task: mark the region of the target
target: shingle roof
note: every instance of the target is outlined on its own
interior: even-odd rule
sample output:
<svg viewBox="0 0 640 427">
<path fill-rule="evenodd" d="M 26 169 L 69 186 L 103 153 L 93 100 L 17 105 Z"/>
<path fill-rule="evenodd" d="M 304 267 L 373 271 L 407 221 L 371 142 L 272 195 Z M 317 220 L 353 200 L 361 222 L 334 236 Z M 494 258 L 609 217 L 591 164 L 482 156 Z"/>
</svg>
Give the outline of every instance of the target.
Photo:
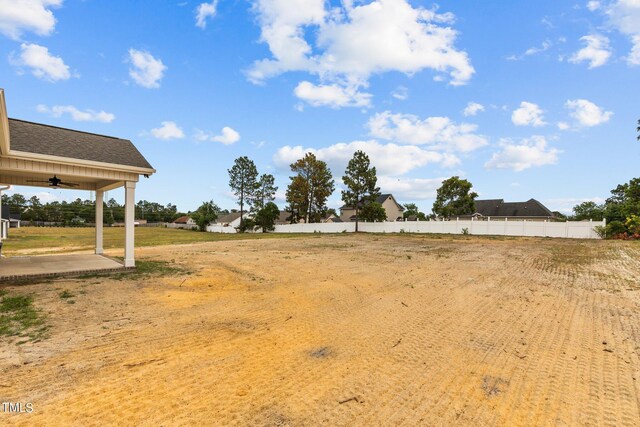
<svg viewBox="0 0 640 427">
<path fill-rule="evenodd" d="M 178 224 L 185 224 L 189 221 L 190 217 L 188 216 L 181 216 L 173 221 L 173 223 Z"/>
<path fill-rule="evenodd" d="M 292 213 L 288 211 L 280 211 L 278 218 L 276 220 L 276 224 L 288 224 L 292 221 L 290 219 L 292 214 Z"/>
<path fill-rule="evenodd" d="M 221 216 L 216 219 L 216 223 L 223 224 L 228 224 L 232 222 L 240 217 L 240 212 L 233 212 L 228 214 Z"/>
<path fill-rule="evenodd" d="M 383 204 L 389 197 L 393 197 L 392 194 L 382 194 L 377 197 L 376 202 L 380 204 Z M 351 206 L 344 205 L 339 209 L 350 209 L 353 207 Z M 404 207 L 399 204 L 395 202 L 398 207 L 399 209 L 404 211 Z M 359 207 L 361 207 L 363 202 L 359 202 Z M 395 197 L 394 200 L 395 201 Z"/>
<path fill-rule="evenodd" d="M 487 217 L 552 217 L 553 213 L 543 205 L 535 199 L 531 199 L 525 202 L 506 202 L 502 199 L 493 199 L 489 200 L 475 200 L 475 212 Z"/>
<path fill-rule="evenodd" d="M 100 135 L 9 118 L 10 150 L 77 159 L 148 169 L 154 169 L 136 148 L 131 141 L 108 136 Z"/>
</svg>

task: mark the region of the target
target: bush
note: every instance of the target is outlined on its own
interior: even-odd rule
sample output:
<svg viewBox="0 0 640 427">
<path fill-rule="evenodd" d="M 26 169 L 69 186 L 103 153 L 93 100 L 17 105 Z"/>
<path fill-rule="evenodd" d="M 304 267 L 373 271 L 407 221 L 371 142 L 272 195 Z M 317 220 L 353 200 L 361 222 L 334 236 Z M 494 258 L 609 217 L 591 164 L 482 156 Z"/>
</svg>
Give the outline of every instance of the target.
<svg viewBox="0 0 640 427">
<path fill-rule="evenodd" d="M 462 230 L 462 234 L 465 235 L 469 235 L 470 233 L 469 234 L 469 229 L 467 228 L 463 228 Z"/>
<path fill-rule="evenodd" d="M 630 233 L 634 234 L 640 234 L 640 216 L 635 215 L 631 215 L 629 218 L 628 216 L 625 222 L 625 225 Z"/>
<path fill-rule="evenodd" d="M 606 228 L 606 236 L 609 238 L 614 238 L 624 234 L 625 233 L 627 233 L 627 229 L 624 224 L 620 221 L 613 221 L 607 225 Z"/>
<path fill-rule="evenodd" d="M 600 226 L 594 226 L 594 230 L 598 236 L 602 239 L 606 239 L 607 237 L 607 230 L 605 226 L 598 225 Z"/>
</svg>

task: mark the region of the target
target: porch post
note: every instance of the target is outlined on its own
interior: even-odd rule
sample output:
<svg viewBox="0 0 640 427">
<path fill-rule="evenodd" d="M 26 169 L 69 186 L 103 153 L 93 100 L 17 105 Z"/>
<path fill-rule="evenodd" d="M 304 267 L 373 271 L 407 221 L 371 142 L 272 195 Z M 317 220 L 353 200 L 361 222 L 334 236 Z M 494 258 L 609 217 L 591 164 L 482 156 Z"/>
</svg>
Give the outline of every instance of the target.
<svg viewBox="0 0 640 427">
<path fill-rule="evenodd" d="M 126 181 L 125 184 L 125 252 L 124 267 L 135 267 L 134 246 L 134 236 L 135 204 L 135 189 L 136 183 L 132 181 Z"/>
<path fill-rule="evenodd" d="M 103 243 L 103 208 L 104 192 L 100 190 L 96 190 L 96 195 L 95 228 L 95 253 L 99 255 L 104 254 Z"/>
</svg>

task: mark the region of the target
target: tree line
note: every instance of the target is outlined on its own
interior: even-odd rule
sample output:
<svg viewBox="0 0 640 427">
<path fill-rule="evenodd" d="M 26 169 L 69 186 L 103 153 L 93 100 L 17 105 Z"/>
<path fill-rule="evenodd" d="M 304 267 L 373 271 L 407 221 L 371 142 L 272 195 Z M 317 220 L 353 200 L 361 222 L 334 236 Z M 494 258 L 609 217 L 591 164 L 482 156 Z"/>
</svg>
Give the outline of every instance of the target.
<svg viewBox="0 0 640 427">
<path fill-rule="evenodd" d="M 11 213 L 20 214 L 21 220 L 33 222 L 42 222 L 55 223 L 67 226 L 79 225 L 95 222 L 95 201 L 78 199 L 71 202 L 57 201 L 42 203 L 36 195 L 28 199 L 20 193 L 15 193 L 10 196 L 5 194 L 2 195 L 2 205 L 8 205 Z M 135 205 L 135 218 L 144 219 L 150 222 L 171 222 L 183 214 L 178 211 L 176 205 L 171 204 L 163 205 L 158 203 L 141 200 Z M 104 223 L 108 225 L 115 223 L 124 222 L 124 205 L 119 204 L 115 199 L 111 198 L 103 204 L 103 215 Z"/>
<path fill-rule="evenodd" d="M 573 207 L 573 211 L 574 215 L 570 219 L 577 220 L 590 220 L 599 221 L 606 219 L 607 225 L 601 232 L 604 237 L 612 237 L 625 238 L 631 236 L 635 238 L 640 238 L 640 178 L 633 178 L 628 183 L 620 184 L 610 191 L 611 195 L 602 205 L 592 201 L 583 202 Z"/>
<path fill-rule="evenodd" d="M 290 165 L 291 174 L 285 195 L 286 207 L 286 220 L 290 223 L 317 223 L 331 215 L 337 215 L 336 211 L 327 206 L 327 200 L 335 190 L 335 182 L 331 171 L 326 162 L 319 160 L 313 153 L 309 152 Z M 265 232 L 273 230 L 281 211 L 274 202 L 278 188 L 272 174 L 259 174 L 254 162 L 246 156 L 236 158 L 232 167 L 228 169 L 229 184 L 239 207 L 240 219 L 239 232 L 260 229 Z M 355 211 L 356 232 L 360 221 L 383 221 L 387 219 L 387 215 L 383 207 L 377 200 L 381 193 L 377 183 L 377 172 L 366 153 L 358 149 L 349 161 L 342 177 L 345 190 L 341 190 L 341 197 L 345 206 Z M 473 184 L 456 176 L 444 181 L 439 191 L 430 217 L 472 214 L 475 208 L 474 203 L 477 193 L 470 191 Z M 201 231 L 206 230 L 207 225 L 215 222 L 220 214 L 220 207 L 211 199 L 204 203 L 191 215 Z M 406 203 L 404 207 L 404 218 L 428 219 L 427 215 L 420 211 L 415 203 Z"/>
</svg>

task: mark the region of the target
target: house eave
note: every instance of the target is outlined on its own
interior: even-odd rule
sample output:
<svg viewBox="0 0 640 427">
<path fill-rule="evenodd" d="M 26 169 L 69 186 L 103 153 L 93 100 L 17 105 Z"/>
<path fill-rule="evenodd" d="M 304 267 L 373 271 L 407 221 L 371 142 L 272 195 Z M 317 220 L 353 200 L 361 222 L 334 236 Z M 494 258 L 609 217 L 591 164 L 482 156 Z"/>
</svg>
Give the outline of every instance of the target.
<svg viewBox="0 0 640 427">
<path fill-rule="evenodd" d="M 124 172 L 135 173 L 139 175 L 152 175 L 157 171 L 152 168 L 144 168 L 132 166 L 100 162 L 88 160 L 71 158 L 58 156 L 54 156 L 13 150 L 9 150 L 6 156 L 3 152 L 3 157 L 12 159 L 23 160 L 45 161 L 72 166 L 90 167 L 98 169 L 113 170 Z"/>
</svg>

